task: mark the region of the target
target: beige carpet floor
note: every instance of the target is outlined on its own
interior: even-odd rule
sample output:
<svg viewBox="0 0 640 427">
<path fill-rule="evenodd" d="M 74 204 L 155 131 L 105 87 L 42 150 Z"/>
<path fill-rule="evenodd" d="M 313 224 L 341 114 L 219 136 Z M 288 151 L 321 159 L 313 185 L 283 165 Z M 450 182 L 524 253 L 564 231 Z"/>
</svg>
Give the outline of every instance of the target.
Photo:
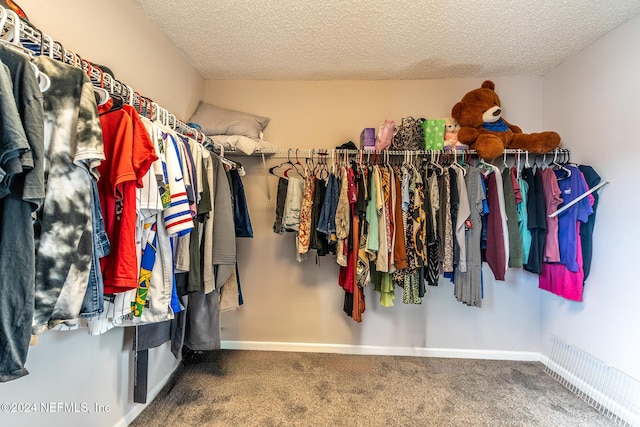
<svg viewBox="0 0 640 427">
<path fill-rule="evenodd" d="M 222 351 L 197 354 L 187 359 L 156 398 L 130 426 L 150 427 L 161 426 L 483 426 L 574 426 L 586 427 L 611 426 L 615 424 L 544 373 L 542 364 L 535 362 L 523 362 L 433 358 L 246 351 Z"/>
</svg>

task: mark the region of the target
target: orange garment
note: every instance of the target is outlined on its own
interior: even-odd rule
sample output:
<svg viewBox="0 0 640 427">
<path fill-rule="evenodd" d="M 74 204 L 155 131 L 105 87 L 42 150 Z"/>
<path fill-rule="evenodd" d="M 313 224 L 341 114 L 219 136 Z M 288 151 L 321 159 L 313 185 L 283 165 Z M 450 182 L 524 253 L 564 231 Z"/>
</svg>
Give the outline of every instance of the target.
<svg viewBox="0 0 640 427">
<path fill-rule="evenodd" d="M 385 190 L 388 196 L 385 199 L 387 211 L 387 218 L 389 226 L 388 233 L 388 262 L 389 272 L 391 269 L 392 265 L 395 265 L 394 259 L 395 253 L 394 249 L 396 230 L 395 205 L 393 205 L 392 190 L 391 186 L 394 185 L 394 178 L 396 175 L 394 171 L 389 167 L 387 176 L 388 180 Z"/>
<path fill-rule="evenodd" d="M 137 218 L 136 207 L 136 187 L 142 187 L 142 179 L 157 158 L 154 146 L 141 120 L 133 107 L 125 105 L 120 109 L 111 112 L 112 100 L 99 108 L 105 156 L 106 160 L 102 162 L 98 168 L 100 175 L 98 182 L 99 196 L 105 224 L 105 228 L 110 244 L 110 254 L 100 260 L 104 283 L 104 294 L 110 294 L 137 288 L 139 268 L 135 235 Z"/>
<path fill-rule="evenodd" d="M 394 263 L 397 270 L 408 268 L 407 258 L 404 223 L 402 213 L 402 191 L 399 172 L 396 168 L 395 178 L 396 198 L 395 208 L 395 221 L 396 227 L 394 251 Z"/>
<path fill-rule="evenodd" d="M 362 322 L 362 314 L 365 310 L 364 296 L 362 288 L 359 287 L 355 278 L 358 259 L 358 250 L 360 243 L 359 218 L 357 215 L 353 215 L 352 227 L 353 231 L 352 240 L 353 238 L 352 251 L 350 254 L 349 272 L 348 274 L 353 276 L 353 300 L 352 319 L 358 323 Z"/>
</svg>

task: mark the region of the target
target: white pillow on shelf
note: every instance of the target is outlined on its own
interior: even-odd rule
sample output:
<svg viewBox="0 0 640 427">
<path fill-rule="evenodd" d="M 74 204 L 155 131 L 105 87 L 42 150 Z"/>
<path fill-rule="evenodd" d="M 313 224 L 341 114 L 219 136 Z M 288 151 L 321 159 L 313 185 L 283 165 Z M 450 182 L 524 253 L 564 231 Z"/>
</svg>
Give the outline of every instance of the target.
<svg viewBox="0 0 640 427">
<path fill-rule="evenodd" d="M 239 151 L 247 155 L 252 155 L 256 149 L 260 148 L 260 144 L 257 140 L 247 137 L 243 135 L 210 135 L 209 137 L 216 143 L 222 145 L 226 149 L 234 149 Z"/>
<path fill-rule="evenodd" d="M 201 101 L 194 114 L 189 120 L 189 122 L 198 124 L 206 135 L 241 135 L 250 138 L 259 139 L 262 132 L 270 122 L 270 117 L 264 117 L 249 113 L 218 107 Z"/>
</svg>

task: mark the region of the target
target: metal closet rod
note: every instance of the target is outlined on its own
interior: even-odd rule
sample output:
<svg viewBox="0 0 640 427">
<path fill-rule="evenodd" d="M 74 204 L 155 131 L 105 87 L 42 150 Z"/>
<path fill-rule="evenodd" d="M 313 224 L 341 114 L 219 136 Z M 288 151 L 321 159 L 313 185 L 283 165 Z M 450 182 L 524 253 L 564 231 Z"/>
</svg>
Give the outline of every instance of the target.
<svg viewBox="0 0 640 427">
<path fill-rule="evenodd" d="M 83 70 L 89 77 L 95 87 L 104 89 L 112 96 L 117 96 L 137 110 L 140 115 L 152 119 L 158 119 L 165 125 L 186 136 L 192 137 L 203 144 L 215 147 L 220 146 L 198 130 L 188 125 L 150 99 L 141 95 L 130 86 L 112 77 L 109 73 L 105 72 L 96 65 L 84 59 L 78 54 L 63 47 L 61 43 L 53 40 L 51 36 L 33 27 L 28 23 L 20 19 L 15 12 L 0 6 L 0 21 L 3 25 L 0 29 L 3 41 L 18 43 L 35 54 L 46 55 L 54 59 Z"/>
<path fill-rule="evenodd" d="M 297 155 L 298 158 L 307 158 L 319 156 L 362 155 L 366 156 L 371 155 L 383 156 L 387 155 L 392 156 L 403 156 L 407 155 L 422 156 L 435 154 L 440 155 L 454 155 L 459 157 L 468 155 L 477 156 L 477 150 L 369 150 L 329 149 L 306 148 L 302 149 L 288 148 L 290 149 L 280 149 L 256 152 L 255 155 L 267 155 L 271 158 L 288 158 L 295 160 Z M 538 156 L 536 157 L 564 155 L 562 156 L 570 156 L 570 150 L 563 148 L 557 148 L 549 152 L 542 154 L 536 154 L 520 149 L 505 149 L 502 153 L 507 155 Z"/>
</svg>

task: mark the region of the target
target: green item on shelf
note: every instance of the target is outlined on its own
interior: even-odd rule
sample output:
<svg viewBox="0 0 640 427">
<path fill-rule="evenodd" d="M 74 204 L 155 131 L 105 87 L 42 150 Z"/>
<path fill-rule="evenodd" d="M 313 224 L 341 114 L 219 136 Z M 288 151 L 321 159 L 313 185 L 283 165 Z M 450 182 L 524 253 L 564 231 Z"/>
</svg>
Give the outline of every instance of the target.
<svg viewBox="0 0 640 427">
<path fill-rule="evenodd" d="M 425 150 L 442 150 L 444 147 L 445 120 L 425 120 L 423 123 L 423 128 L 425 143 Z"/>
</svg>

